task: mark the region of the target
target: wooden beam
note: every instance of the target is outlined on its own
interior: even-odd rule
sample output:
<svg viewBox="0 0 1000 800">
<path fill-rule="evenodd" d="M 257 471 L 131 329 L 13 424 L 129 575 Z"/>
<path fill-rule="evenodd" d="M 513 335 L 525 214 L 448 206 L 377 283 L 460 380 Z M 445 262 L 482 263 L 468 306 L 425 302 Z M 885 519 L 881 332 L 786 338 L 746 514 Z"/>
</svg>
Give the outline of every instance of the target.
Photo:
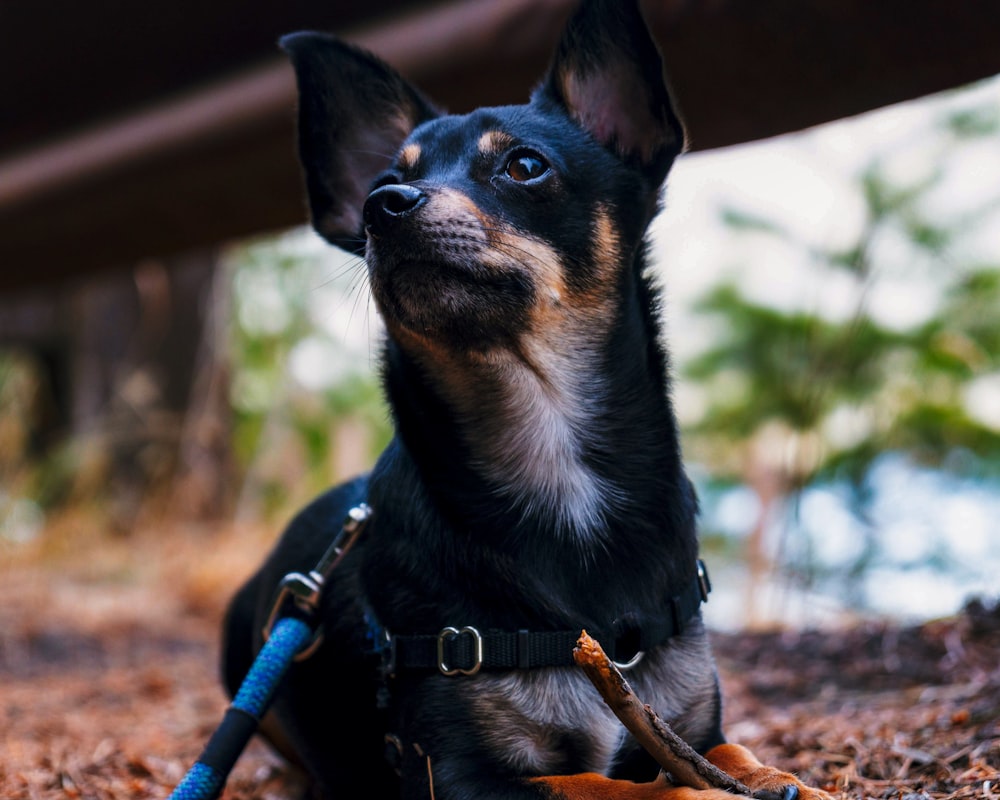
<svg viewBox="0 0 1000 800">
<path fill-rule="evenodd" d="M 0 290 L 27 286 L 302 224 L 306 219 L 294 149 L 294 89 L 288 64 L 276 59 L 184 96 L 161 102 L 32 151 L 0 155 Z M 643 4 L 657 37 L 695 149 L 715 148 L 780 134 L 968 83 L 1000 72 L 1000 51 L 993 34 L 1000 29 L 1000 5 L 993 0 L 970 0 L 946 5 L 937 0 L 651 0 Z M 573 0 L 466 0 L 415 12 L 380 25 L 347 32 L 347 36 L 381 54 L 444 106 L 461 113 L 476 105 L 523 101 L 542 73 Z"/>
</svg>

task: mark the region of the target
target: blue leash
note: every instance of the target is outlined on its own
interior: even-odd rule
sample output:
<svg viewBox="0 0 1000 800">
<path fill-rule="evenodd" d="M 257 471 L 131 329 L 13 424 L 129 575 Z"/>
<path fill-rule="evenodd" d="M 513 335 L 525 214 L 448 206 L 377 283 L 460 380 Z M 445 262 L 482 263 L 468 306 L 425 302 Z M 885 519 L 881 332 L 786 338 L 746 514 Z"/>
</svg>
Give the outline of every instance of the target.
<svg viewBox="0 0 1000 800">
<path fill-rule="evenodd" d="M 219 726 L 213 734 L 196 762 L 171 794 L 168 800 L 209 800 L 219 795 L 229 774 L 257 728 L 293 658 L 313 639 L 313 629 L 309 624 L 295 617 L 283 617 L 274 625 L 269 639 L 259 653 Z"/>
<path fill-rule="evenodd" d="M 317 618 L 320 594 L 325 581 L 360 535 L 371 514 L 369 506 L 361 504 L 350 511 L 339 533 L 315 569 L 307 575 L 292 572 L 284 578 L 278 588 L 270 616 L 264 631 L 265 641 L 227 711 L 197 760 L 167 800 L 212 800 L 220 794 L 232 769 L 256 730 L 292 662 L 312 655 L 321 640 Z M 299 612 L 294 616 L 284 614 L 290 600 Z"/>
</svg>

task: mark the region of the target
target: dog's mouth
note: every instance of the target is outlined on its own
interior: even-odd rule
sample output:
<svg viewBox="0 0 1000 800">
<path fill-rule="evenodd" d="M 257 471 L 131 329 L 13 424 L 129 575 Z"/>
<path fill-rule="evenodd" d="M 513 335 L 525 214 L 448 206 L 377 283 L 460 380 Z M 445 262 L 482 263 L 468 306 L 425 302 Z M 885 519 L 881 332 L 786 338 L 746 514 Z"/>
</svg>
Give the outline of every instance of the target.
<svg viewBox="0 0 1000 800">
<path fill-rule="evenodd" d="M 516 271 L 498 271 L 490 269 L 477 262 L 467 263 L 442 260 L 380 258 L 369 253 L 369 271 L 374 298 L 388 326 L 408 329 L 423 336 L 450 339 L 456 344 L 467 344 L 474 340 L 510 337 L 522 324 L 530 306 L 533 290 L 529 277 Z"/>
</svg>

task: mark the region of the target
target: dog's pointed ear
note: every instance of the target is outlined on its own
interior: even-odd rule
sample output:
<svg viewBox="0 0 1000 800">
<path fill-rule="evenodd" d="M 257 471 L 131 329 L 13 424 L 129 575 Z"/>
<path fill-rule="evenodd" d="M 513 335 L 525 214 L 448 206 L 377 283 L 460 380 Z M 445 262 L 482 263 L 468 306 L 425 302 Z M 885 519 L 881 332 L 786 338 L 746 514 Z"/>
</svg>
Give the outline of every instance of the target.
<svg viewBox="0 0 1000 800">
<path fill-rule="evenodd" d="M 330 242 L 357 254 L 363 251 L 365 242 L 362 218 L 362 206 L 375 178 L 388 167 L 400 146 L 418 124 L 440 113 L 394 69 L 368 52 L 326 34 L 303 31 L 280 38 L 280 46 L 289 56 L 295 71 L 299 93 L 298 114 L 299 155 L 305 175 L 312 223 L 317 232 Z"/>
<path fill-rule="evenodd" d="M 664 179 L 674 159 L 683 149 L 685 136 L 683 126 L 675 110 L 664 75 L 661 57 L 635 0 L 584 0 L 567 24 L 548 74 L 536 93 L 536 98 L 557 103 L 598 140 L 628 163 L 636 165 L 658 186 Z"/>
</svg>

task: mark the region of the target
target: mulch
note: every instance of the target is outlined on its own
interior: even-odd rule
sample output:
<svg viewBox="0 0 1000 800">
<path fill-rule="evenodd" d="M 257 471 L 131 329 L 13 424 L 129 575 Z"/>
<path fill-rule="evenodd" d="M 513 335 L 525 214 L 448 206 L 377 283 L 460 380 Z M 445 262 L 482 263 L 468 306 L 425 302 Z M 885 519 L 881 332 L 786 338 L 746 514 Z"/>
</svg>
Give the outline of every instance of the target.
<svg viewBox="0 0 1000 800">
<path fill-rule="evenodd" d="M 222 716 L 226 703 L 217 681 L 218 607 L 188 595 L 135 580 L 71 580 L 35 569 L 0 571 L 0 795 L 10 800 L 165 798 L 183 775 Z M 713 634 L 723 685 L 728 736 L 752 748 L 765 762 L 787 769 L 842 798 L 897 798 L 901 800 L 1000 800 L 1000 605 L 973 602 L 953 618 L 907 627 L 870 623 L 834 630 L 719 633 Z M 256 741 L 239 762 L 223 796 L 232 800 L 299 798 L 303 779 Z"/>
<path fill-rule="evenodd" d="M 847 797 L 951 800 L 955 798 L 1000 798 L 1000 604 L 971 603 L 956 617 L 908 627 L 869 623 L 844 630 L 718 635 L 715 644 L 727 697 L 727 735 L 752 747 L 763 760 L 795 771 L 804 781 Z"/>
</svg>

